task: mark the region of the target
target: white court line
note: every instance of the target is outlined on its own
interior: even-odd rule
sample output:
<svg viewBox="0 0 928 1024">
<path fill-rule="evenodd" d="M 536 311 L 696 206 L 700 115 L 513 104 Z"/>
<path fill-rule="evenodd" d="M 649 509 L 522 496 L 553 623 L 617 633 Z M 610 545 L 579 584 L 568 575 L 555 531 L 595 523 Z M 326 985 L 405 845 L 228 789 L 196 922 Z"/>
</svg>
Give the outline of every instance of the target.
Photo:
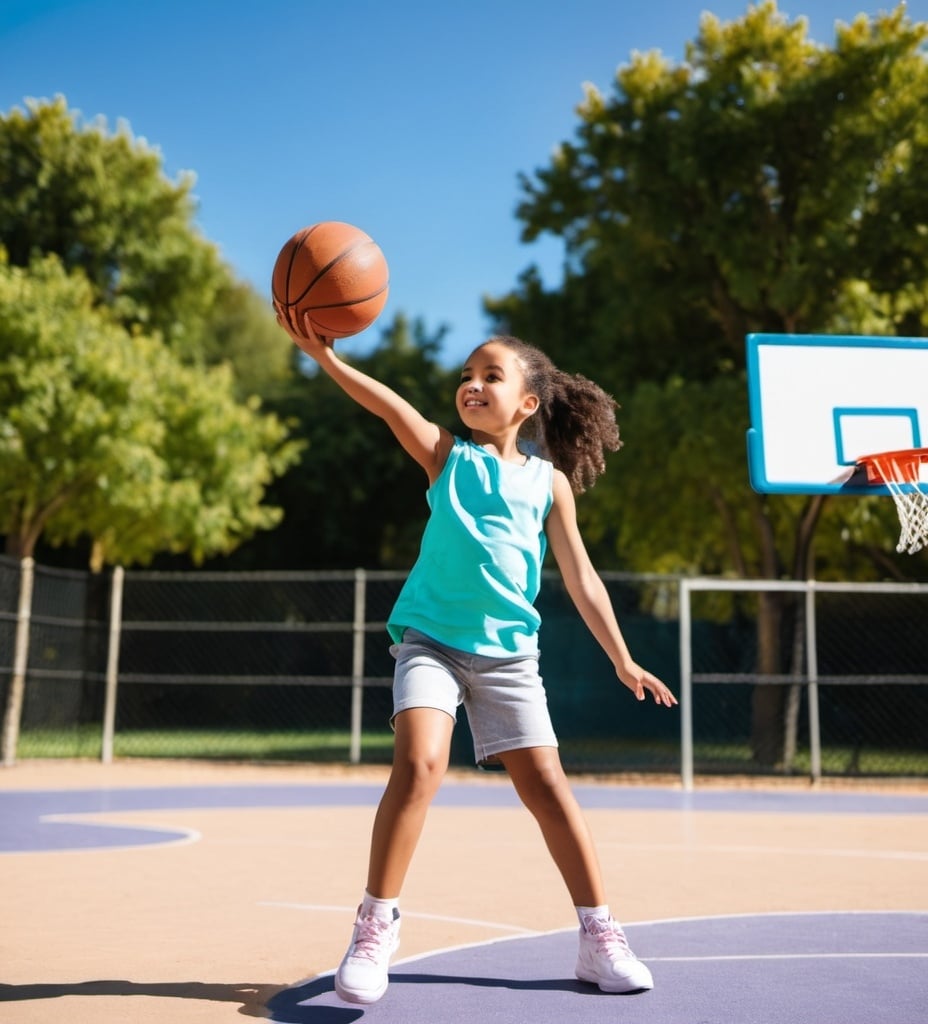
<svg viewBox="0 0 928 1024">
<path fill-rule="evenodd" d="M 765 854 L 779 856 L 785 855 L 802 856 L 827 856 L 872 859 L 928 861 L 928 852 L 914 851 L 845 849 L 841 848 L 806 848 L 743 845 L 703 844 L 682 840 L 677 844 L 635 844 L 620 842 L 598 842 L 600 848 L 611 847 L 626 849 L 679 852 L 684 847 L 699 852 Z"/>
<path fill-rule="evenodd" d="M 185 845 L 197 842 L 203 838 L 201 832 L 195 829 L 181 826 L 168 825 L 137 824 L 131 821 L 95 820 L 108 812 L 94 812 L 94 814 L 53 814 L 41 815 L 38 820 L 42 823 L 67 823 L 119 831 L 128 829 L 162 834 L 166 837 L 159 843 L 142 843 L 108 844 L 91 847 L 50 847 L 46 849 L 27 851 L 31 853 L 91 852 L 136 850 L 145 850 L 158 846 Z"/>
<path fill-rule="evenodd" d="M 807 918 L 824 917 L 911 916 L 920 917 L 928 915 L 928 907 L 901 910 L 884 908 L 848 910 L 844 909 L 804 910 L 750 911 L 712 915 L 703 915 L 661 918 L 622 923 L 624 927 L 641 927 L 694 922 L 737 920 L 777 917 L 796 917 Z"/>
<path fill-rule="evenodd" d="M 410 918 L 439 921 L 480 927 L 526 935 L 539 935 L 544 934 L 535 930 L 513 925 L 479 919 L 475 919 L 410 911 L 404 910 L 401 915 L 405 918 Z M 259 901 L 258 906 L 311 911 L 335 912 L 350 914 L 357 914 L 357 906 L 348 907 L 344 906 L 307 904 L 287 902 L 267 901 Z"/>
<path fill-rule="evenodd" d="M 830 953 L 784 954 L 756 954 L 697 956 L 672 956 L 668 957 L 652 956 L 645 957 L 648 963 L 659 962 L 667 963 L 678 962 L 764 961 L 777 960 L 878 959 L 896 959 L 901 958 L 920 959 L 928 959 L 928 952 L 844 952 Z"/>
</svg>

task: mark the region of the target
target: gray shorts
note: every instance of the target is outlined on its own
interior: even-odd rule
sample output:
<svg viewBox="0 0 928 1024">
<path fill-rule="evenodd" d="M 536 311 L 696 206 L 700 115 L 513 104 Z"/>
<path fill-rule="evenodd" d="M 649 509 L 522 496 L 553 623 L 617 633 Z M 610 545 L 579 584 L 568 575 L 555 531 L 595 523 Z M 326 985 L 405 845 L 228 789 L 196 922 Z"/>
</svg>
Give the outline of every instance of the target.
<svg viewBox="0 0 928 1024">
<path fill-rule="evenodd" d="M 474 743 L 475 758 L 478 764 L 493 760 L 495 755 L 512 750 L 540 746 L 558 747 L 549 712 L 537 657 L 500 658 L 471 654 L 445 646 L 414 629 L 407 629 L 402 643 L 393 645 L 390 650 L 396 661 L 393 690 L 393 717 L 407 709 L 425 707 L 442 710 L 455 720 L 457 707 L 464 704 Z"/>
</svg>

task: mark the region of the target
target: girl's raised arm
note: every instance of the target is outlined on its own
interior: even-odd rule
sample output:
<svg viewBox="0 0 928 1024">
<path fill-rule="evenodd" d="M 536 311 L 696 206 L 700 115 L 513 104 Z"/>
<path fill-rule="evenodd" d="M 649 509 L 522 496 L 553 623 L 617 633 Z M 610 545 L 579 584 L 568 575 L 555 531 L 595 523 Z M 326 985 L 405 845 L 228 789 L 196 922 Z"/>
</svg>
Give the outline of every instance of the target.
<svg viewBox="0 0 928 1024">
<path fill-rule="evenodd" d="M 401 445 L 424 470 L 432 483 L 438 477 L 453 443 L 453 436 L 448 430 L 427 419 L 405 399 L 384 384 L 344 362 L 337 356 L 332 345 L 315 334 L 307 318 L 305 322 L 306 337 L 296 331 L 278 307 L 278 321 L 298 347 L 316 361 L 320 367 L 347 395 L 364 408 L 385 421 Z"/>
</svg>

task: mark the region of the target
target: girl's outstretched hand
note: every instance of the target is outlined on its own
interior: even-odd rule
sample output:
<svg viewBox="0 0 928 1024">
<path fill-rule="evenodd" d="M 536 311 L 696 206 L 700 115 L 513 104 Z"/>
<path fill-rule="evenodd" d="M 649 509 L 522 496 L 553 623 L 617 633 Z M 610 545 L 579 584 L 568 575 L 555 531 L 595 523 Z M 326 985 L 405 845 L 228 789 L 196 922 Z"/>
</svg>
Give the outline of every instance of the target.
<svg viewBox="0 0 928 1024">
<path fill-rule="evenodd" d="M 332 347 L 332 339 L 325 338 L 315 333 L 307 313 L 303 315 L 302 326 L 302 332 L 297 330 L 295 324 L 289 319 L 297 314 L 292 311 L 288 312 L 275 302 L 274 306 L 278 323 L 287 333 L 295 344 L 304 352 L 317 360 L 324 350 Z"/>
<path fill-rule="evenodd" d="M 621 670 L 616 669 L 620 679 L 635 695 L 640 702 L 646 699 L 646 690 L 653 695 L 655 703 L 670 707 L 678 704 L 677 698 L 663 682 L 651 673 L 632 661 Z"/>
</svg>

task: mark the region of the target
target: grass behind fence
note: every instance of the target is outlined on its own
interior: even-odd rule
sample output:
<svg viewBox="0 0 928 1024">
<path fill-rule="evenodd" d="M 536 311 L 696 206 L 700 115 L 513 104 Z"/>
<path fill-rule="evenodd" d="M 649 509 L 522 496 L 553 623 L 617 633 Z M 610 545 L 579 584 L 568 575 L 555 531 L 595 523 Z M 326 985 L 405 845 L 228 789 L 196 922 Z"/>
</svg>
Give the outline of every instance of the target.
<svg viewBox="0 0 928 1024">
<path fill-rule="evenodd" d="M 186 730 L 143 730 L 118 732 L 114 739 L 114 756 L 127 758 L 240 760 L 245 761 L 348 762 L 350 755 L 350 734 L 346 731 L 255 731 Z M 83 726 L 78 728 L 29 730 L 21 734 L 18 750 L 18 758 L 99 758 L 101 754 L 101 739 L 99 727 Z M 365 732 L 362 739 L 362 761 L 369 763 L 388 763 L 392 753 L 393 733 L 387 732 Z"/>
<path fill-rule="evenodd" d="M 305 731 L 301 730 L 237 731 L 179 729 L 124 731 L 116 734 L 113 754 L 118 758 L 345 763 L 350 760 L 350 734 L 346 731 Z M 598 739 L 572 739 L 562 744 L 562 756 L 567 769 L 606 771 L 676 771 L 679 767 L 679 749 L 673 744 Z M 822 770 L 824 775 L 859 776 L 928 776 L 928 750 L 894 750 L 835 745 L 822 748 Z M 101 738 L 99 726 L 87 725 L 71 728 L 26 730 L 21 734 L 17 754 L 19 760 L 57 758 L 100 758 Z M 694 755 L 696 772 L 757 774 L 748 744 L 695 744 Z M 364 732 L 361 743 L 361 762 L 369 764 L 389 764 L 393 746 L 393 733 L 387 730 Z M 810 768 L 809 751 L 800 748 L 788 775 L 809 775 Z M 465 751 L 461 763 L 468 763 L 469 751 Z"/>
</svg>

